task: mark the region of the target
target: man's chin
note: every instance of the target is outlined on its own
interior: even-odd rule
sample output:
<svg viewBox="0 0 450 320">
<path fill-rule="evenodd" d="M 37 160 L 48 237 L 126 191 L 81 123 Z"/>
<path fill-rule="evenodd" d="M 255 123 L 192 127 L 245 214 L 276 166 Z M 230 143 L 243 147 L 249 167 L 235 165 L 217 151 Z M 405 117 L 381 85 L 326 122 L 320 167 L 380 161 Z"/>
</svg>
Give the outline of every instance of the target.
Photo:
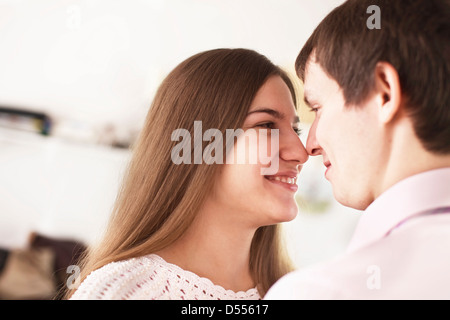
<svg viewBox="0 0 450 320">
<path fill-rule="evenodd" d="M 356 210 L 360 210 L 362 211 L 366 209 L 373 201 L 373 199 L 370 199 L 366 196 L 359 196 L 354 192 L 348 191 L 350 192 L 342 192 L 342 188 L 340 192 L 339 192 L 337 187 L 333 186 L 333 193 L 334 197 L 336 200 L 338 202 L 342 205 Z"/>
</svg>

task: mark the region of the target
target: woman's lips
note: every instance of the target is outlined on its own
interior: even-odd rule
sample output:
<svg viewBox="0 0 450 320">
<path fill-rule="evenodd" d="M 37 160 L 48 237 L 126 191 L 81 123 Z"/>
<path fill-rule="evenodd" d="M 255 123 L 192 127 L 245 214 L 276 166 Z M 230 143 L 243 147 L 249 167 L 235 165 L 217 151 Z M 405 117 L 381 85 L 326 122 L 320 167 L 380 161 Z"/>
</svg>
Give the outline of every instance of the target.
<svg viewBox="0 0 450 320">
<path fill-rule="evenodd" d="M 271 175 L 273 176 L 265 176 L 264 178 L 270 182 L 274 184 L 284 188 L 292 192 L 296 192 L 298 189 L 298 187 L 296 183 L 297 180 L 297 176 L 276 175 Z"/>
</svg>

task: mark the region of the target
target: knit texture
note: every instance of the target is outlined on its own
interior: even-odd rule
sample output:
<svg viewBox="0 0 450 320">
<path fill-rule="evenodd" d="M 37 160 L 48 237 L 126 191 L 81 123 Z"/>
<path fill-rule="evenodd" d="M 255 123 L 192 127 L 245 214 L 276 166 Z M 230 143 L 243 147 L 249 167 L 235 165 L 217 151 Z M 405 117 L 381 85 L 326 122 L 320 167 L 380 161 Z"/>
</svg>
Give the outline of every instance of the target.
<svg viewBox="0 0 450 320">
<path fill-rule="evenodd" d="M 141 257 L 110 263 L 90 273 L 82 283 L 71 298 L 71 300 L 105 299 L 110 300 L 152 300 L 161 299 L 170 300 L 174 299 L 195 300 L 235 300 L 239 299 L 252 300 L 261 299 L 257 289 L 253 288 L 246 291 L 235 292 L 214 284 L 208 279 L 169 263 L 159 256 L 154 254 Z"/>
</svg>

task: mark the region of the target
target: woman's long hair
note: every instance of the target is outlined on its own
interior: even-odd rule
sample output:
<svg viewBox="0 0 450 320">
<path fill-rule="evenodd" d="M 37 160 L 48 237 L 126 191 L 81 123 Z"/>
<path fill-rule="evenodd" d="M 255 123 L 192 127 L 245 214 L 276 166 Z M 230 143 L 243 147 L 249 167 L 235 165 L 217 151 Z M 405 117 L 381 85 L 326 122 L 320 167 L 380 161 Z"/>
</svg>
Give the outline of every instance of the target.
<svg viewBox="0 0 450 320">
<path fill-rule="evenodd" d="M 218 164 L 175 164 L 171 159 L 171 150 L 178 142 L 171 141 L 171 134 L 175 129 L 182 128 L 189 130 L 192 138 L 194 130 L 194 121 L 201 120 L 203 128 L 217 128 L 224 134 L 226 129 L 237 129 L 242 127 L 250 106 L 257 92 L 271 75 L 280 75 L 288 86 L 296 103 L 295 91 L 289 77 L 278 67 L 273 64 L 264 56 L 248 49 L 216 49 L 197 54 L 180 63 L 165 79 L 159 87 L 147 116 L 144 127 L 134 146 L 131 161 L 116 200 L 111 219 L 102 241 L 88 252 L 81 262 L 81 281 L 91 272 L 111 262 L 133 258 L 156 252 L 172 244 L 188 229 L 211 189 L 212 191 Z M 271 285 L 283 275 L 292 270 L 290 262 L 282 247 L 279 225 L 271 225 L 258 228 L 252 241 L 250 252 L 250 268 L 253 279 L 257 284 L 261 295 L 265 294 Z"/>
</svg>

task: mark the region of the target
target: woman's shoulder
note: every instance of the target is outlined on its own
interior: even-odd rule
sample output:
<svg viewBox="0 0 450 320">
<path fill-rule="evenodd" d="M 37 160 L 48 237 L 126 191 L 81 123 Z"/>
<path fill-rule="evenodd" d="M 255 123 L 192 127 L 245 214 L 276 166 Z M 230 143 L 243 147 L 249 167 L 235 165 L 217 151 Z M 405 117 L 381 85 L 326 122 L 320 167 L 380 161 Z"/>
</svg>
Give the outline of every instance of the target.
<svg viewBox="0 0 450 320">
<path fill-rule="evenodd" d="M 79 286 L 71 299 L 147 299 L 164 299 L 164 282 L 168 279 L 167 271 L 161 265 L 155 255 L 146 256 L 108 263 L 102 267 L 91 272 Z"/>
<path fill-rule="evenodd" d="M 245 292 L 234 292 L 230 290 L 226 290 L 220 286 L 213 284 L 209 279 L 200 277 L 192 272 L 184 270 L 177 266 L 169 263 L 159 256 L 151 253 L 150 255 L 117 262 L 110 263 L 92 272 L 86 278 L 80 285 L 74 294 L 71 299 L 148 299 L 261 299 L 256 288 L 251 289 Z"/>
</svg>

